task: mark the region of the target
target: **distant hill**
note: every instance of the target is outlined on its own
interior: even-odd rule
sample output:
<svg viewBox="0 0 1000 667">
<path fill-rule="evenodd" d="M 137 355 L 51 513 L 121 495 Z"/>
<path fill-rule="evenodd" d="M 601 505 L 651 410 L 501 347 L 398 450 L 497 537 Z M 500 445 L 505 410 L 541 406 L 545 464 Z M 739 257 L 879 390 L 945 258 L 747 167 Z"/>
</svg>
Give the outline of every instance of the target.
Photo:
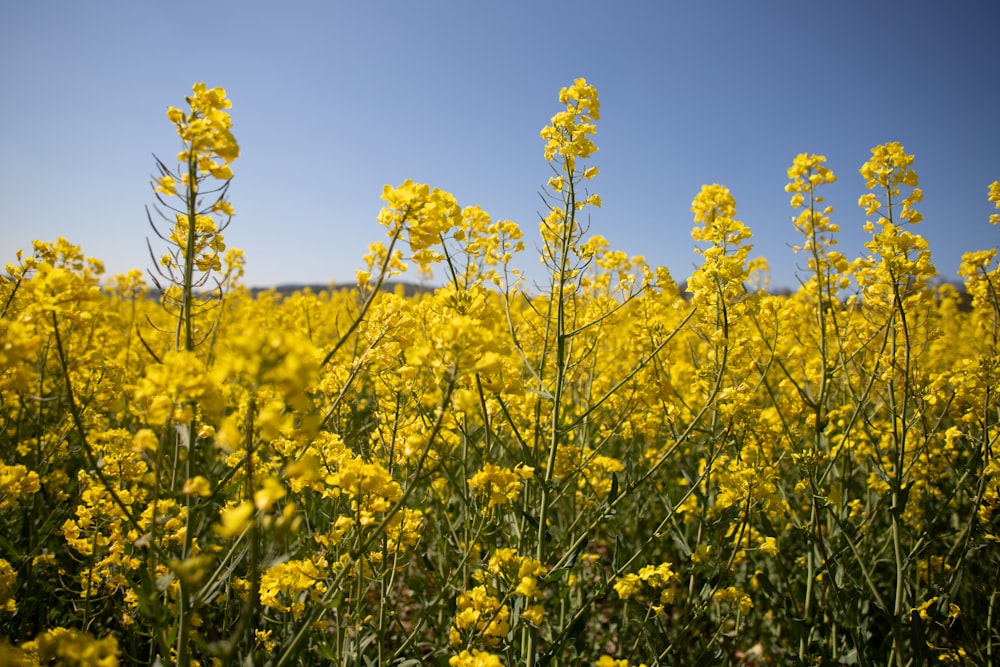
<svg viewBox="0 0 1000 667">
<path fill-rule="evenodd" d="M 249 290 L 252 296 L 267 292 L 275 292 L 284 298 L 307 289 L 314 293 L 334 290 L 338 291 L 345 290 L 351 291 L 357 289 L 356 285 L 350 284 L 285 284 L 272 287 L 250 287 Z M 432 293 L 437 287 L 401 281 L 387 281 L 381 287 L 382 291 L 394 292 L 398 285 L 402 285 L 405 297 L 420 294 Z"/>
</svg>

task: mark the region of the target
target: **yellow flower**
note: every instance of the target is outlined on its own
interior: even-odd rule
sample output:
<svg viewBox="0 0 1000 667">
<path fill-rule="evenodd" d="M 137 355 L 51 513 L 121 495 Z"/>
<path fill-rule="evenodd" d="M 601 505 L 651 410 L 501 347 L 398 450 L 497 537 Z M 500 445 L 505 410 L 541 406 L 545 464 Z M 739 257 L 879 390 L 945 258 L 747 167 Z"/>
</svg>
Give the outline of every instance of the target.
<svg viewBox="0 0 1000 667">
<path fill-rule="evenodd" d="M 537 585 L 537 579 L 534 577 L 522 577 L 514 592 L 525 597 L 541 597 L 541 592 Z"/>
<path fill-rule="evenodd" d="M 934 596 L 915 607 L 911 609 L 911 613 L 915 611 L 917 612 L 922 620 L 926 621 L 930 620 L 930 616 L 927 611 L 939 598 L 938 596 Z"/>
<path fill-rule="evenodd" d="M 474 369 L 477 373 L 493 374 L 499 372 L 502 367 L 502 357 L 496 351 L 487 350 L 475 364 Z"/>
<path fill-rule="evenodd" d="M 10 563 L 4 559 L 0 559 L 0 612 L 4 611 L 12 613 L 16 611 L 16 602 L 13 595 L 16 585 L 16 573 Z"/>
<path fill-rule="evenodd" d="M 761 551 L 773 557 L 777 557 L 780 553 L 777 546 L 777 541 L 775 537 L 769 537 L 765 537 L 760 546 Z"/>
<path fill-rule="evenodd" d="M 717 590 L 713 595 L 713 599 L 721 603 L 736 607 L 741 615 L 747 615 L 753 607 L 753 603 L 750 597 L 745 592 L 738 588 L 731 586 L 724 589 Z"/>
<path fill-rule="evenodd" d="M 249 501 L 245 501 L 229 507 L 223 510 L 221 514 L 221 524 L 216 525 L 214 529 L 216 533 L 225 538 L 231 538 L 244 532 L 249 525 L 252 516 L 254 512 L 254 504 Z"/>
<path fill-rule="evenodd" d="M 284 488 L 276 478 L 272 477 L 268 477 L 263 480 L 261 488 L 256 491 L 254 495 L 254 503 L 257 509 L 263 512 L 270 510 L 274 503 L 283 498 L 286 493 Z"/>
<path fill-rule="evenodd" d="M 473 649 L 472 651 L 464 650 L 459 654 L 449 658 L 449 667 L 503 667 L 503 663 L 497 655 Z"/>
<path fill-rule="evenodd" d="M 587 158 L 598 149 L 589 137 L 597 132 L 593 122 L 600 119 L 600 107 L 596 88 L 589 85 L 584 78 L 575 79 L 573 86 L 561 89 L 559 97 L 561 103 L 566 104 L 566 110 L 553 116 L 551 124 L 543 129 L 540 134 L 542 139 L 546 140 L 545 159 L 551 161 L 557 154 L 561 154 L 565 162 L 565 169 L 568 173 L 573 171 L 576 158 Z"/>
<path fill-rule="evenodd" d="M 86 665 L 90 667 L 117 667 L 119 652 L 117 640 L 111 635 L 99 640 L 95 639 L 92 635 L 72 629 L 57 627 L 42 633 L 35 639 L 21 645 L 21 649 L 40 664 L 77 665 Z"/>
<path fill-rule="evenodd" d="M 230 202 L 223 200 L 219 200 L 212 205 L 213 212 L 232 217 L 231 216 L 235 215 L 234 209 Z"/>
<path fill-rule="evenodd" d="M 277 642 L 272 639 L 272 629 L 262 630 L 258 629 L 254 631 L 255 638 L 259 644 L 263 645 L 264 650 L 270 653 L 274 652 L 277 646 Z"/>
<path fill-rule="evenodd" d="M 227 164 L 220 165 L 216 164 L 212 164 L 209 168 L 209 171 L 214 178 L 221 180 L 228 180 L 234 177 L 231 167 Z"/>
<path fill-rule="evenodd" d="M 674 591 L 670 584 L 676 577 L 669 562 L 664 562 L 656 566 L 648 565 L 641 568 L 638 573 L 627 574 L 619 578 L 613 586 L 621 599 L 633 599 L 650 604 L 657 604 L 662 605 L 672 602 L 674 598 Z"/>
<path fill-rule="evenodd" d="M 176 184 L 176 180 L 170 175 L 161 176 L 157 181 L 157 185 L 155 188 L 156 191 L 167 195 L 177 195 Z"/>
<path fill-rule="evenodd" d="M 594 662 L 594 667 L 630 667 L 630 662 L 626 659 L 616 659 L 609 655 L 603 655 Z M 642 663 L 637 667 L 646 667 L 646 663 Z"/>
<path fill-rule="evenodd" d="M 626 574 L 618 579 L 613 586 L 619 597 L 624 600 L 636 596 L 642 589 L 642 582 L 636 574 Z"/>
<path fill-rule="evenodd" d="M 21 498 L 36 493 L 40 488 L 40 481 L 37 473 L 29 470 L 21 464 L 10 466 L 0 460 L 0 510 L 12 509 L 18 505 Z"/>
<path fill-rule="evenodd" d="M 509 620 L 510 611 L 507 605 L 501 605 L 499 599 L 489 593 L 485 586 L 479 586 L 460 594 L 456 600 L 457 609 L 450 635 L 451 644 L 461 644 L 464 637 L 481 635 L 486 646 L 491 649 L 499 646 L 500 639 L 508 634 L 510 630 Z"/>
<path fill-rule="evenodd" d="M 712 547 L 706 544 L 701 544 L 691 555 L 691 559 L 693 563 L 701 563 L 707 561 Z"/>
<path fill-rule="evenodd" d="M 196 586 L 200 584 L 204 578 L 213 560 L 211 556 L 205 555 L 198 555 L 182 561 L 175 559 L 171 560 L 170 567 L 179 579 L 187 585 Z"/>
<path fill-rule="evenodd" d="M 488 511 L 497 506 L 505 505 L 515 500 L 519 495 L 523 486 L 523 477 L 518 471 L 499 467 L 493 464 L 487 463 L 481 470 L 468 480 L 469 488 L 480 493 L 487 498 L 487 506 L 484 511 Z"/>
<path fill-rule="evenodd" d="M 541 627 L 544 617 L 544 607 L 538 603 L 533 605 L 528 605 L 524 610 L 522 616 L 528 622 L 537 627 Z"/>
<path fill-rule="evenodd" d="M 199 475 L 193 478 L 186 480 L 182 492 L 186 495 L 207 497 L 211 495 L 211 483 L 204 477 Z"/>
<path fill-rule="evenodd" d="M 289 612 L 298 617 L 304 610 L 306 601 L 318 599 L 326 590 L 326 585 L 323 581 L 322 573 L 315 561 L 307 560 L 294 560 L 274 565 L 261 574 L 260 601 L 262 605 L 284 612 Z"/>
<path fill-rule="evenodd" d="M 995 205 L 996 209 L 1000 209 L 1000 181 L 993 181 L 988 187 L 988 200 Z M 989 216 L 989 222 L 993 225 L 1000 225 L 1000 214 L 994 213 Z"/>
</svg>

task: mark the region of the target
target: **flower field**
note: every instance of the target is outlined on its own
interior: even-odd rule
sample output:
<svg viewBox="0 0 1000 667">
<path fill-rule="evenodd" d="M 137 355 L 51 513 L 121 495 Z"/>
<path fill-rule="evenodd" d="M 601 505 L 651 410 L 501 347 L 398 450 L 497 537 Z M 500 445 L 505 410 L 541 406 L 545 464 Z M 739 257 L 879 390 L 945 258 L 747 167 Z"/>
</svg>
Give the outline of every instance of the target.
<svg viewBox="0 0 1000 667">
<path fill-rule="evenodd" d="M 525 249 L 521 228 L 430 186 L 407 181 L 382 192 L 384 239 L 371 245 L 350 288 L 252 296 L 241 283 L 243 256 L 223 238 L 234 211 L 227 190 L 239 152 L 225 91 L 200 84 L 167 117 L 183 145 L 174 168 L 159 160 L 149 209 L 151 270 L 107 277 L 100 262 L 63 238 L 9 258 L 0 290 L 0 665 L 437 665 L 448 666 L 987 665 L 1000 661 L 1000 280 L 995 249 L 969 249 L 960 269 L 965 291 L 940 282 L 919 228 L 921 193 L 913 158 L 897 142 L 875 147 L 860 168 L 868 189 L 858 194 L 870 240 L 858 258 L 838 253 L 835 213 L 823 200 L 823 186 L 836 180 L 821 155 L 798 155 L 788 168 L 789 239 L 806 267 L 797 292 L 775 296 L 760 288 L 765 265 L 748 257 L 753 237 L 725 186 L 707 185 L 693 197 L 693 235 L 702 263 L 680 288 L 668 270 L 615 250 L 587 222 L 600 174 L 592 161 L 600 112 L 597 91 L 582 78 L 563 90 L 541 145 L 551 169 L 537 252 Z M 408 297 L 384 283 L 414 272 L 444 286 Z M 530 286 L 516 267 L 541 259 L 548 283 Z M 1000 181 L 983 190 L 1000 210 Z"/>
</svg>

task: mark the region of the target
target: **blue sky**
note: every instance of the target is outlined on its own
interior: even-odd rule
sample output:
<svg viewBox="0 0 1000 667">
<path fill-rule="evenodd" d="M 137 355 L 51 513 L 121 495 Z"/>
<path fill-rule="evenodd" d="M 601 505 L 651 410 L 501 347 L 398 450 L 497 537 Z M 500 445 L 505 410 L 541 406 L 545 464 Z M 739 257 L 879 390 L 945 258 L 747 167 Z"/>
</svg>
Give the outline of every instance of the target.
<svg viewBox="0 0 1000 667">
<path fill-rule="evenodd" d="M 785 192 L 786 170 L 797 152 L 823 153 L 840 181 L 827 189 L 845 255 L 863 252 L 860 167 L 876 144 L 897 140 L 913 155 L 925 194 L 924 221 L 914 230 L 929 239 L 938 271 L 953 279 L 963 251 L 998 246 L 1000 230 L 990 227 L 986 185 L 1000 178 L 1000 3 L 991 1 L 829 2 L 740 1 L 642 2 L 426 1 L 308 2 L 205 1 L 191 4 L 106 0 L 100 2 L 7 0 L 0 7 L 0 89 L 4 90 L 0 133 L 0 245 L 5 263 L 33 240 L 66 236 L 115 273 L 150 266 L 144 206 L 152 202 L 153 153 L 171 162 L 179 147 L 164 113 L 168 105 L 180 106 L 195 81 L 227 88 L 241 151 L 230 196 L 237 212 L 226 238 L 228 245 L 246 250 L 248 285 L 350 282 L 369 243 L 384 235 L 376 220 L 382 186 L 411 178 L 454 193 L 461 205 L 478 204 L 494 217 L 516 220 L 532 241 L 537 235 L 540 188 L 550 176 L 538 132 L 559 109 L 558 90 L 580 76 L 597 86 L 602 106 L 595 160 L 602 173 L 591 185 L 605 204 L 592 214 L 591 226 L 615 247 L 668 267 L 679 281 L 693 270 L 690 203 L 703 183 L 724 183 L 736 197 L 738 215 L 755 233 L 755 250 L 770 261 L 772 287 L 794 286 L 797 258 L 787 246 L 798 242 Z M 531 247 L 522 267 L 537 276 L 537 260 Z"/>
</svg>

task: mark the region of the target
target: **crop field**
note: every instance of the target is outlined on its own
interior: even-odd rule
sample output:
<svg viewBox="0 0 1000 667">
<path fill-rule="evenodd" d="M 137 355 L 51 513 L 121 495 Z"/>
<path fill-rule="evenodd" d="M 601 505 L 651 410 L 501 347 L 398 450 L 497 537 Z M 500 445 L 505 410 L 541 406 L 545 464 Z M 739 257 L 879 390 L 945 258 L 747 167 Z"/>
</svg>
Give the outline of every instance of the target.
<svg viewBox="0 0 1000 667">
<path fill-rule="evenodd" d="M 600 203 L 598 168 L 592 164 L 600 106 L 597 91 L 580 78 L 561 91 L 539 146 L 551 166 L 537 249 L 527 247 L 520 228 L 433 187 L 409 181 L 384 188 L 378 221 L 386 233 L 360 261 L 355 286 L 253 295 L 242 283 L 243 255 L 223 241 L 235 207 L 227 192 L 239 155 L 225 90 L 196 84 L 184 106 L 166 112 L 184 150 L 156 165 L 149 207 L 150 269 L 106 277 L 101 263 L 67 240 L 41 241 L 9 258 L 0 285 L 0 665 L 438 665 L 443 666 L 986 665 L 1000 662 L 1000 275 L 994 249 L 969 248 L 960 267 L 963 289 L 941 282 L 919 229 L 921 193 L 914 157 L 896 142 L 877 146 L 858 160 L 868 189 L 857 193 L 870 240 L 857 258 L 838 252 L 836 215 L 822 197 L 835 176 L 820 155 L 800 154 L 788 167 L 789 239 L 804 268 L 797 292 L 771 295 L 762 285 L 763 265 L 748 257 L 753 237 L 727 187 L 707 184 L 692 199 L 693 237 L 702 263 L 681 286 L 668 270 L 615 250 L 586 220 Z M 417 274 L 444 286 L 410 295 L 384 286 Z M 539 289 L 514 267 L 541 259 L 546 278 Z M 999 211 L 981 224 L 1000 226 L 1000 181 L 982 187 Z"/>
</svg>

